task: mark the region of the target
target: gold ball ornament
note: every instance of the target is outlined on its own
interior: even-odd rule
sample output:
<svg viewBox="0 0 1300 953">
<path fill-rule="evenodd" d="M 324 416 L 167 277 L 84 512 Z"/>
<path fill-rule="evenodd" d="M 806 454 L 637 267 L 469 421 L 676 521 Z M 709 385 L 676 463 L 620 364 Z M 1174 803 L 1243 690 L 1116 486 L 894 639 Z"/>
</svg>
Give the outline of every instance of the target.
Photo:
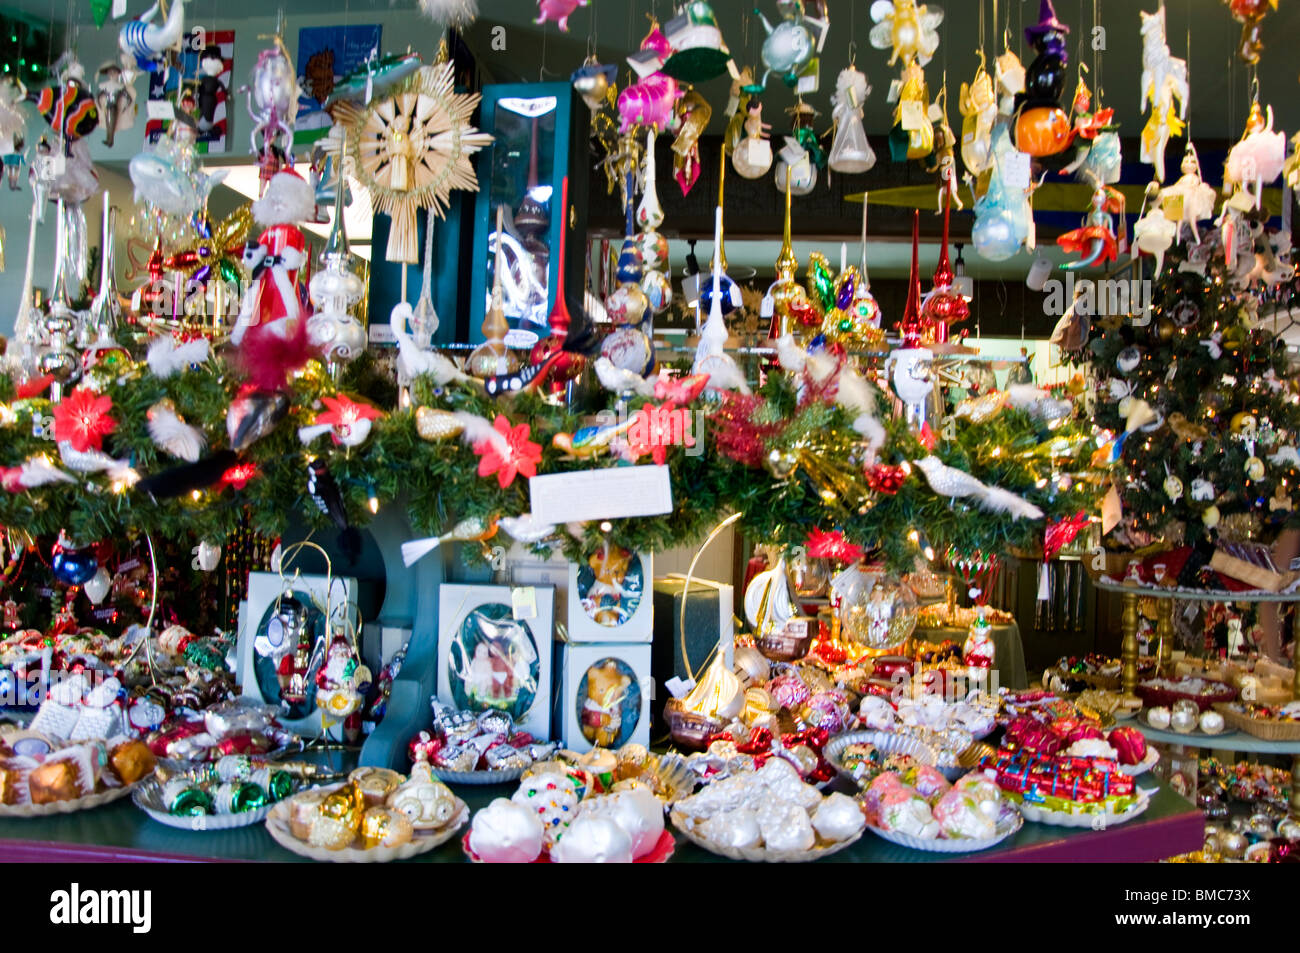
<svg viewBox="0 0 1300 953">
<path fill-rule="evenodd" d="M 412 840 L 414 832 L 411 822 L 405 814 L 400 811 L 384 807 L 372 807 L 366 811 L 362 819 L 361 834 L 366 849 L 377 847 L 398 847 Z"/>
<path fill-rule="evenodd" d="M 1166 343 L 1172 340 L 1175 330 L 1175 324 L 1169 317 L 1162 317 L 1156 323 L 1155 329 L 1159 340 Z"/>
<path fill-rule="evenodd" d="M 1231 325 L 1222 332 L 1220 343 L 1222 348 L 1227 351 L 1231 351 L 1235 352 L 1245 345 L 1247 338 L 1247 331 L 1242 325 Z"/>
<path fill-rule="evenodd" d="M 1258 429 L 1258 419 L 1252 414 L 1248 412 L 1240 412 L 1232 416 L 1229 426 L 1229 429 L 1232 434 L 1240 435 L 1244 434 L 1249 435 L 1256 433 Z"/>
<path fill-rule="evenodd" d="M 404 782 L 405 778 L 397 772 L 387 768 L 371 767 L 360 767 L 350 773 L 348 779 L 361 793 L 368 808 L 384 805 L 388 797 Z"/>
<path fill-rule="evenodd" d="M 1202 514 L 1202 522 L 1206 529 L 1213 529 L 1219 524 L 1221 517 L 1219 509 L 1215 505 L 1211 505 L 1204 510 Z"/>
<path fill-rule="evenodd" d="M 1246 476 L 1249 480 L 1257 482 L 1263 479 L 1266 471 L 1264 463 L 1259 457 L 1251 456 L 1245 463 L 1244 468 Z"/>
<path fill-rule="evenodd" d="M 772 449 L 764 459 L 764 466 L 773 476 L 780 480 L 786 480 L 792 475 L 798 464 L 798 455 L 791 451 L 779 449 Z"/>
<path fill-rule="evenodd" d="M 1184 488 L 1180 478 L 1172 474 L 1167 476 L 1163 483 L 1163 489 L 1172 501 L 1176 502 L 1182 497 Z"/>
</svg>

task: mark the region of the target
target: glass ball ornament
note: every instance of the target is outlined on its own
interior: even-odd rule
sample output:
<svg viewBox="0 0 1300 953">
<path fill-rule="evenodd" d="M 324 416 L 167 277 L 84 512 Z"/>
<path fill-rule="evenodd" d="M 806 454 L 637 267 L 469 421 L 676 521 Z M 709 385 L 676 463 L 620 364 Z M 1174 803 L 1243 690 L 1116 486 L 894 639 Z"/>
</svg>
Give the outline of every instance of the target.
<svg viewBox="0 0 1300 953">
<path fill-rule="evenodd" d="M 866 569 L 859 574 L 857 579 L 839 591 L 841 601 L 835 610 L 846 638 L 877 651 L 895 649 L 907 642 L 916 627 L 919 607 L 914 591 L 896 575 L 880 569 Z"/>
<path fill-rule="evenodd" d="M 785 193 L 787 176 L 789 176 L 789 188 L 791 195 L 796 196 L 806 195 L 812 192 L 817 182 L 817 167 L 812 161 L 798 161 L 792 166 L 783 158 L 777 161 L 774 175 L 776 188 L 781 192 Z"/>
<path fill-rule="evenodd" d="M 661 314 L 671 306 L 673 295 L 671 280 L 662 271 L 652 270 L 646 272 L 641 281 L 641 287 L 652 311 L 656 314 Z"/>
<path fill-rule="evenodd" d="M 51 568 L 54 576 L 60 583 L 70 586 L 83 585 L 95 575 L 99 568 L 99 560 L 94 546 L 78 547 L 65 536 L 61 535 L 51 550 Z"/>
<path fill-rule="evenodd" d="M 788 556 L 785 562 L 789 592 L 797 599 L 808 599 L 821 597 L 828 591 L 831 575 L 831 570 L 827 560 L 809 557 L 805 555 Z"/>
<path fill-rule="evenodd" d="M 662 269 L 668 261 L 669 255 L 669 243 L 665 236 L 657 232 L 651 231 L 640 234 L 637 242 L 644 269 Z"/>
<path fill-rule="evenodd" d="M 798 464 L 798 457 L 794 452 L 778 448 L 774 448 L 764 457 L 763 464 L 770 474 L 780 480 L 786 480 L 792 475 Z"/>
</svg>

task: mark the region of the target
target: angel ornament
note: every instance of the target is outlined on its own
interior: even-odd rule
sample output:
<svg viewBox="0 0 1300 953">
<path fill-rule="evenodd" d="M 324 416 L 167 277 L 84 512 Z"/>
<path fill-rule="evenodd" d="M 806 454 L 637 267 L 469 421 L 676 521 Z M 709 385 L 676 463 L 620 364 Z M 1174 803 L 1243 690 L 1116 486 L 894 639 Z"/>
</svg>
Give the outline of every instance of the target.
<svg viewBox="0 0 1300 953">
<path fill-rule="evenodd" d="M 997 98 L 992 79 L 986 71 L 981 52 L 981 63 L 971 83 L 961 83 L 958 106 L 963 118 L 961 140 L 961 158 L 969 174 L 976 177 L 984 172 L 992 165 L 992 129 L 998 113 Z"/>
<path fill-rule="evenodd" d="M 834 133 L 828 164 L 832 171 L 848 174 L 864 173 L 876 164 L 876 156 L 869 143 L 863 127 L 863 106 L 872 89 L 865 74 L 851 65 L 839 73 L 836 83 L 836 92 L 832 97 L 832 115 L 834 123 Z"/>
<path fill-rule="evenodd" d="M 1242 139 L 1230 150 L 1225 168 L 1225 192 L 1232 186 L 1244 190 L 1253 200 L 1254 210 L 1260 209 L 1263 184 L 1274 182 L 1282 172 L 1285 160 L 1285 138 L 1283 132 L 1273 132 L 1273 113 L 1271 105 L 1263 113 L 1257 99 L 1252 104 Z"/>
<path fill-rule="evenodd" d="M 945 107 L 943 116 L 934 133 L 933 164 L 926 166 L 926 172 L 937 173 L 939 178 L 938 188 L 937 211 L 943 211 L 946 192 L 950 206 L 954 206 L 959 210 L 963 209 L 964 205 L 959 196 L 959 182 L 955 153 L 956 139 L 948 122 Z M 946 88 L 940 95 L 946 108 Z"/>
<path fill-rule="evenodd" d="M 877 49 L 892 49 L 889 67 L 900 61 L 906 66 L 915 63 L 924 66 L 931 60 L 939 45 L 938 28 L 943 19 L 943 11 L 911 0 L 877 0 L 871 5 L 870 14 L 875 24 L 870 33 L 870 43 Z"/>
<path fill-rule="evenodd" d="M 735 147 L 732 158 L 732 164 L 738 174 L 747 179 L 761 178 L 770 170 L 773 160 L 772 147 L 767 135 L 771 127 L 762 120 L 762 102 L 756 97 L 750 97 L 745 107 L 746 117 L 743 122 L 744 137 Z"/>
</svg>

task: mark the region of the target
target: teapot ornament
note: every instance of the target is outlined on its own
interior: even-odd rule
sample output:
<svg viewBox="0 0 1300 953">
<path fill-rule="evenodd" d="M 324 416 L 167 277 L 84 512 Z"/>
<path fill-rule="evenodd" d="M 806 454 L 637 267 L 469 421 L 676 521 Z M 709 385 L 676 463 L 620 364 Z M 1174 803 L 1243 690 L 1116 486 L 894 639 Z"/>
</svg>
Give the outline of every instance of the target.
<svg viewBox="0 0 1300 953">
<path fill-rule="evenodd" d="M 824 42 L 828 24 L 825 18 L 818 19 L 806 15 L 807 8 L 814 4 L 800 0 L 786 0 L 781 5 L 785 18 L 774 28 L 763 13 L 756 10 L 766 33 L 760 54 L 765 70 L 759 85 L 765 85 L 770 74 L 777 74 L 788 87 L 796 88 L 799 93 L 816 92 L 818 87 L 818 55 Z"/>
</svg>

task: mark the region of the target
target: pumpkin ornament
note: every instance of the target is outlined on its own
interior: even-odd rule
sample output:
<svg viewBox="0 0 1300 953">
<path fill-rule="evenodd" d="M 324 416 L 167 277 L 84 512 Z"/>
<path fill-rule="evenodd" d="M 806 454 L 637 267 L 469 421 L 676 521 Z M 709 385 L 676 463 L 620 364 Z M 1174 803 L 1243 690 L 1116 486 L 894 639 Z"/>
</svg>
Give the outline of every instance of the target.
<svg viewBox="0 0 1300 953">
<path fill-rule="evenodd" d="M 373 197 L 375 210 L 392 216 L 392 226 L 386 252 L 388 261 L 418 264 L 416 210 L 423 208 L 442 216 L 452 190 L 477 191 L 478 185 L 469 156 L 492 143 L 492 137 L 469 124 L 480 95 L 455 93 L 452 62 L 444 60 L 416 71 L 391 94 L 365 108 L 346 102 L 335 106 L 335 118 L 345 130 L 345 146 L 354 176 Z"/>
<path fill-rule="evenodd" d="M 1068 147 L 1074 136 L 1069 117 L 1060 105 L 1068 59 L 1065 42 L 1070 28 L 1058 20 L 1051 0 L 1040 0 L 1040 21 L 1025 29 L 1026 40 L 1038 53 L 1026 70 L 1025 91 L 1016 97 L 1015 139 L 1018 150 L 1035 157 L 1056 155 Z"/>
</svg>

